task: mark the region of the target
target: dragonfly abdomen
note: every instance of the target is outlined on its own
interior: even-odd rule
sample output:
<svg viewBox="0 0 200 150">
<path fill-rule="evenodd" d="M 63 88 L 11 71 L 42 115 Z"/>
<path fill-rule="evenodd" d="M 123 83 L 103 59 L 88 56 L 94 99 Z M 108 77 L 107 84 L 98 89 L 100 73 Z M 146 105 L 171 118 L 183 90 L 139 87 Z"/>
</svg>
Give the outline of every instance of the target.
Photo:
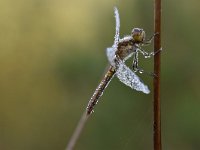
<svg viewBox="0 0 200 150">
<path fill-rule="evenodd" d="M 115 68 L 112 66 L 110 66 L 107 72 L 104 77 L 101 81 L 97 88 L 96 89 L 88 104 L 87 109 L 87 113 L 88 115 L 92 113 L 94 108 L 97 103 L 99 99 L 102 95 L 105 89 L 108 85 L 116 71 L 115 72 Z"/>
</svg>

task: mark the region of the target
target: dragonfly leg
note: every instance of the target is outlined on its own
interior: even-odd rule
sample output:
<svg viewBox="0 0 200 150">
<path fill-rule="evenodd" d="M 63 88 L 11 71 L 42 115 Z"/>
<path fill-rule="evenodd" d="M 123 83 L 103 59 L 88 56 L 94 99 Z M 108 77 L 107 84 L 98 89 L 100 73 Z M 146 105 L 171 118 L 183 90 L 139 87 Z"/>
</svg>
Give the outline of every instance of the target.
<svg viewBox="0 0 200 150">
<path fill-rule="evenodd" d="M 149 58 L 155 55 L 161 51 L 162 51 L 162 48 L 161 48 L 158 50 L 154 52 L 154 51 L 149 53 L 144 50 L 140 48 L 138 48 L 138 51 L 142 53 L 145 58 Z"/>
<path fill-rule="evenodd" d="M 157 77 L 157 75 L 155 73 L 151 72 L 147 72 L 142 69 L 143 68 L 138 67 L 136 71 L 134 72 L 139 72 L 139 73 L 148 75 L 153 77 Z"/>
<path fill-rule="evenodd" d="M 137 51 L 135 52 L 134 52 L 133 57 L 133 61 L 132 68 L 133 66 L 133 71 L 136 72 L 138 71 L 138 51 Z"/>
<path fill-rule="evenodd" d="M 142 74 L 142 73 L 155 77 L 156 75 L 155 74 L 151 72 L 147 72 L 143 70 L 143 69 L 138 66 L 138 54 L 139 48 L 133 55 L 133 63 L 132 67 L 133 65 L 133 70 L 134 72 L 138 72 Z"/>
<path fill-rule="evenodd" d="M 151 43 L 156 35 L 160 34 L 158 33 L 154 33 L 151 37 L 143 42 L 143 46 L 151 44 Z"/>
</svg>

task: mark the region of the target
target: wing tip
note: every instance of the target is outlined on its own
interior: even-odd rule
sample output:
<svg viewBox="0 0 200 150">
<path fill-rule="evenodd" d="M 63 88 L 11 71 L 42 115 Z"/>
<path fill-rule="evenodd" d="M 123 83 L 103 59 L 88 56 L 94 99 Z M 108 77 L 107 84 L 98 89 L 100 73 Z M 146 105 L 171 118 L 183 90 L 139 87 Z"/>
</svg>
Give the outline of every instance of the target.
<svg viewBox="0 0 200 150">
<path fill-rule="evenodd" d="M 148 87 L 146 85 L 142 90 L 143 93 L 148 94 L 150 93 L 150 91 Z"/>
</svg>

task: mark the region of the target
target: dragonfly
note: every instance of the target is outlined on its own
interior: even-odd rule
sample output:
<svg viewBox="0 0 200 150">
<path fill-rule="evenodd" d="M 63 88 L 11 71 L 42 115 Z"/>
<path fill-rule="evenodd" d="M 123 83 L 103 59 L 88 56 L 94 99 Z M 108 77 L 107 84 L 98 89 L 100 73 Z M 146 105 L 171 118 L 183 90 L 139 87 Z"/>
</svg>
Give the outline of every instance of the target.
<svg viewBox="0 0 200 150">
<path fill-rule="evenodd" d="M 133 89 L 137 91 L 140 91 L 146 94 L 150 93 L 148 86 L 144 84 L 141 80 L 136 74 L 136 72 L 143 73 L 144 73 L 144 70 L 139 67 L 138 64 L 138 53 L 141 53 L 145 58 L 149 58 L 153 56 L 159 52 L 161 50 L 159 50 L 155 52 L 151 52 L 149 53 L 142 49 L 142 47 L 151 43 L 157 33 L 152 36 L 147 40 L 145 38 L 146 35 L 144 30 L 140 28 L 133 28 L 131 35 L 125 36 L 124 38 L 120 39 L 119 35 L 120 25 L 120 19 L 118 9 L 114 6 L 114 10 L 116 25 L 114 40 L 114 44 L 110 47 L 106 49 L 106 52 L 109 63 L 109 67 L 100 83 L 97 87 L 89 101 L 86 109 L 87 115 L 90 115 L 94 110 L 95 105 L 98 103 L 99 99 L 103 94 L 104 91 L 114 76 L 116 75 L 119 80 L 126 85 Z M 133 57 L 133 70 L 126 66 L 125 61 L 131 57 L 132 55 Z"/>
</svg>

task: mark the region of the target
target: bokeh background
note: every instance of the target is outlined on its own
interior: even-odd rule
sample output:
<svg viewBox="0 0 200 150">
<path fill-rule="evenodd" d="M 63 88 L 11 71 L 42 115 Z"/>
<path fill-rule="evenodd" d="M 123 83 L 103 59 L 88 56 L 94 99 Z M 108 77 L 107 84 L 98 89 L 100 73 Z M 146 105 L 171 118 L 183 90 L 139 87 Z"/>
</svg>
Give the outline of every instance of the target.
<svg viewBox="0 0 200 150">
<path fill-rule="evenodd" d="M 121 36 L 129 34 L 133 27 L 143 27 L 149 37 L 153 34 L 153 1 L 129 0 L 83 0 L 7 0 L 0 0 L 0 7 L 0 150 L 64 150 L 82 113 L 85 109 L 88 101 L 100 80 L 107 65 L 105 49 L 113 44 L 115 24 L 113 12 L 113 7 L 118 6 L 121 20 Z M 162 76 L 161 80 L 162 118 L 162 134 L 163 150 L 200 150 L 200 94 L 199 90 L 200 76 L 200 46 L 199 42 L 200 22 L 198 18 L 200 13 L 200 1 L 192 0 L 177 1 L 170 0 L 163 1 L 162 18 Z M 76 146 L 75 150 L 128 150 L 132 149 L 143 150 L 153 150 L 152 113 L 153 94 L 147 95 L 130 89 L 114 78 L 96 107 L 95 112 L 89 120 Z M 145 70 L 151 72 L 153 68 L 153 59 L 145 59 L 141 57 L 140 64 Z M 152 78 L 141 73 L 142 80 L 152 89 Z M 152 45 L 145 48 L 152 51 Z M 132 64 L 130 59 L 126 64 Z"/>
</svg>

